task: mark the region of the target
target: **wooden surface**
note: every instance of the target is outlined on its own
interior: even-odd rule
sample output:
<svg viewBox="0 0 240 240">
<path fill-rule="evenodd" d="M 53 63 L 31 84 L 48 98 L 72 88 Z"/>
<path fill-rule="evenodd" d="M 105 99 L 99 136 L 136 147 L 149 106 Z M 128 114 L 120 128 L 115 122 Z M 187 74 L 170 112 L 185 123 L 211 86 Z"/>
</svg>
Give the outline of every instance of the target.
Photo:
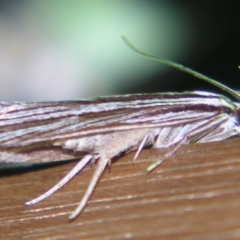
<svg viewBox="0 0 240 240">
<path fill-rule="evenodd" d="M 150 174 L 146 174 L 145 168 L 152 162 L 156 160 L 165 151 L 159 150 L 145 150 L 141 153 L 137 162 L 132 163 L 133 153 L 120 158 L 113 164 L 110 170 L 106 170 L 87 206 L 81 215 L 73 221 L 69 221 L 68 217 L 78 204 L 89 183 L 93 170 L 88 167 L 63 188 L 45 201 L 30 207 L 23 206 L 25 202 L 39 195 L 50 188 L 76 164 L 72 162 L 68 164 L 43 169 L 36 171 L 28 171 L 20 174 L 0 175 L 0 239 L 121 239 L 125 238 L 134 239 L 240 239 L 240 138 L 221 142 L 183 146 L 176 155 L 165 161 L 163 165 Z"/>
</svg>

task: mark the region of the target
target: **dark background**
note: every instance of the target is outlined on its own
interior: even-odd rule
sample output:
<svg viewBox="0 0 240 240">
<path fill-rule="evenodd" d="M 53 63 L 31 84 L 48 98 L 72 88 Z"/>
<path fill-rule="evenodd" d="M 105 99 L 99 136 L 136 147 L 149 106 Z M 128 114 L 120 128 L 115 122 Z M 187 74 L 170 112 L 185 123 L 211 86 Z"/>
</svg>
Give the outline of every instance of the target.
<svg viewBox="0 0 240 240">
<path fill-rule="evenodd" d="M 191 52 L 181 64 L 189 67 L 199 72 L 217 80 L 235 89 L 240 89 L 240 71 L 237 67 L 240 63 L 240 1 L 210 1 L 204 0 L 202 1 L 176 1 L 191 14 L 191 20 L 196 32 L 191 34 L 199 36 L 194 40 L 194 46 Z M 153 92 L 157 89 L 161 89 L 161 91 L 174 91 L 197 90 L 209 90 L 217 92 L 216 88 L 209 86 L 209 84 L 202 82 L 186 74 L 173 70 L 174 71 L 169 71 L 165 74 L 160 76 L 156 75 L 148 80 L 150 81 L 138 86 L 134 86 L 129 90 L 132 92 L 140 92 L 142 91 Z M 174 79 L 179 79 L 171 86 L 165 87 L 160 83 L 168 80 L 174 81 Z M 157 1 L 150 1 L 149 4 L 155 4 Z"/>
</svg>

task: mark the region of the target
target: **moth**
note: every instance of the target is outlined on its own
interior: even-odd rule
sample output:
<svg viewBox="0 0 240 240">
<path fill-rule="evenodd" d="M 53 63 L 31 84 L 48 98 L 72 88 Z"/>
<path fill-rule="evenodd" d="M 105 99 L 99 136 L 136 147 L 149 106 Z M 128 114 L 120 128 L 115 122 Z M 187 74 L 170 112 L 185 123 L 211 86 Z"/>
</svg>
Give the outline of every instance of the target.
<svg viewBox="0 0 240 240">
<path fill-rule="evenodd" d="M 0 101 L 0 163 L 46 162 L 78 158 L 78 153 L 83 156 L 76 166 L 58 183 L 52 188 L 41 196 L 26 203 L 26 205 L 34 204 L 48 197 L 64 185 L 79 172 L 90 162 L 96 163 L 95 171 L 87 190 L 79 205 L 69 218 L 73 219 L 83 210 L 106 166 L 111 164 L 111 159 L 122 153 L 127 153 L 131 151 L 136 151 L 134 161 L 144 147 L 161 148 L 168 148 L 167 153 L 156 162 L 150 165 L 146 170 L 150 172 L 178 150 L 183 144 L 200 143 L 223 140 L 240 134 L 239 118 L 240 114 L 240 104 L 224 96 L 207 92 L 193 91 L 195 92 L 139 94 L 103 97 L 87 100 L 48 102 L 10 102 Z M 240 94 L 224 85 L 195 71 L 173 62 L 146 54 L 135 48 L 124 36 L 123 39 L 131 49 L 143 56 L 191 74 L 214 85 L 224 91 L 230 94 L 233 98 L 240 99 Z M 62 159 L 55 159 L 56 151 Z"/>
</svg>

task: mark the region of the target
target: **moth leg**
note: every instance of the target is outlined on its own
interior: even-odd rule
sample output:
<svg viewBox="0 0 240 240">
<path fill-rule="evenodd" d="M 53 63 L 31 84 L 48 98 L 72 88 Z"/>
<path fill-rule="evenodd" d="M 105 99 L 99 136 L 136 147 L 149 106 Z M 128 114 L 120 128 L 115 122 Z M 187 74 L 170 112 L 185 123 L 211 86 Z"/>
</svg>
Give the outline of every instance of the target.
<svg viewBox="0 0 240 240">
<path fill-rule="evenodd" d="M 150 172 L 155 168 L 164 162 L 164 160 L 165 160 L 173 155 L 183 143 L 186 139 L 186 137 L 185 137 L 181 139 L 175 146 L 171 151 L 169 151 L 162 157 L 160 159 L 149 166 L 147 167 L 147 171 Z"/>
<path fill-rule="evenodd" d="M 148 136 L 147 134 L 143 139 L 140 145 L 139 146 L 137 151 L 133 159 L 135 161 L 137 158 L 140 152 L 143 148 L 147 140 Z"/>
<path fill-rule="evenodd" d="M 98 155 L 94 155 L 94 156 L 91 160 L 90 166 L 92 167 L 90 168 L 94 168 L 94 167 L 96 163 L 96 160 L 100 157 Z"/>
<path fill-rule="evenodd" d="M 100 158 L 98 161 L 96 169 L 90 183 L 86 192 L 79 205 L 75 210 L 70 216 L 69 219 L 74 219 L 82 210 L 85 206 L 93 191 L 97 183 L 103 172 L 106 167 L 107 163 L 108 163 L 109 159 L 105 158 Z"/>
<path fill-rule="evenodd" d="M 133 159 L 135 161 L 139 155 L 141 151 L 144 147 L 148 139 L 150 139 L 150 143 L 153 143 L 154 141 L 154 139 L 153 134 L 149 133 L 150 134 L 145 135 L 139 146 L 137 151 Z"/>
<path fill-rule="evenodd" d="M 25 203 L 25 205 L 31 205 L 39 202 L 45 199 L 51 195 L 63 186 L 75 176 L 78 172 L 82 170 L 85 166 L 93 157 L 92 155 L 87 155 L 82 159 L 81 159 L 77 165 L 59 182 L 53 187 L 49 190 L 40 196 L 32 200 Z"/>
<path fill-rule="evenodd" d="M 182 136 L 182 138 L 177 141 L 175 147 L 167 153 L 157 161 L 147 167 L 147 171 L 149 172 L 151 171 L 158 166 L 165 160 L 174 154 L 179 147 L 187 140 L 195 137 L 201 135 L 205 136 L 204 135 L 212 131 L 228 120 L 229 116 L 227 114 L 223 113 L 224 114 L 220 114 L 212 118 L 208 121 L 201 125 L 191 130 L 186 134 Z"/>
</svg>

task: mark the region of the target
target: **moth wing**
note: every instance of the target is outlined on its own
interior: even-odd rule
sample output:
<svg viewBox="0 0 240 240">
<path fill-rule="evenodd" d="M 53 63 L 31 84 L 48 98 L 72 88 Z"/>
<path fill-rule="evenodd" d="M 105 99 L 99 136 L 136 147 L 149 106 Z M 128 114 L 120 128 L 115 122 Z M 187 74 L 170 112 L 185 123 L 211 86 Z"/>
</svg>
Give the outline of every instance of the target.
<svg viewBox="0 0 240 240">
<path fill-rule="evenodd" d="M 73 139 L 81 138 L 86 136 L 100 134 L 117 131 L 124 131 L 143 128 L 150 128 L 180 125 L 186 124 L 192 122 L 210 118 L 215 115 L 219 114 L 223 105 L 222 100 L 218 95 L 198 92 L 192 93 L 185 93 L 147 94 L 130 95 L 100 98 L 88 100 L 53 102 L 25 103 L 12 103 L 0 102 L 0 149 L 15 147 L 34 147 L 51 146 L 53 142 L 60 140 Z"/>
</svg>

